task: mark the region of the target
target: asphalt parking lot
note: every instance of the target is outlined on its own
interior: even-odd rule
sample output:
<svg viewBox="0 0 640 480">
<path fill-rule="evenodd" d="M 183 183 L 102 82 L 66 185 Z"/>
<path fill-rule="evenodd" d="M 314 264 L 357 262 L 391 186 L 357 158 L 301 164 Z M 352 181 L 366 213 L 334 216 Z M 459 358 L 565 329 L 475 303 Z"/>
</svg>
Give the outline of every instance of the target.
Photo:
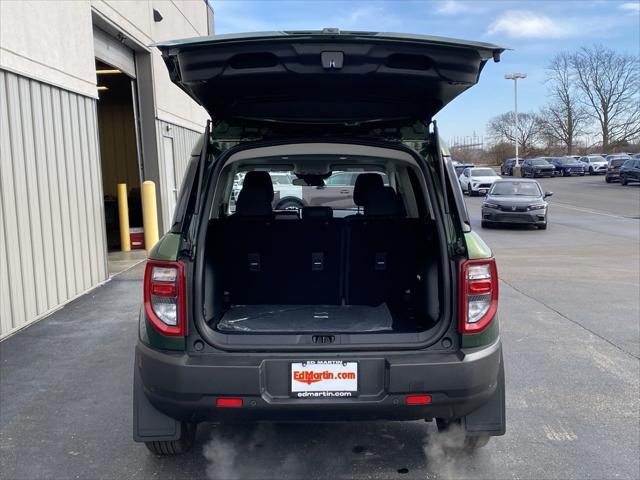
<svg viewBox="0 0 640 480">
<path fill-rule="evenodd" d="M 543 188 L 552 192 L 548 231 L 514 227 L 480 229 L 480 198 L 467 199 L 474 227 L 496 252 L 501 280 L 500 317 L 504 346 L 507 381 L 508 432 L 472 456 L 446 455 L 431 423 L 286 424 L 247 426 L 201 426 L 195 450 L 181 458 L 157 459 L 131 440 L 131 392 L 133 357 L 143 266 L 138 266 L 0 344 L 0 468 L 2 478 L 199 478 L 222 479 L 276 478 L 475 478 L 558 478 L 569 479 L 638 478 L 640 474 L 639 378 L 640 374 L 640 185 L 606 185 L 602 176 L 542 180 Z"/>
</svg>

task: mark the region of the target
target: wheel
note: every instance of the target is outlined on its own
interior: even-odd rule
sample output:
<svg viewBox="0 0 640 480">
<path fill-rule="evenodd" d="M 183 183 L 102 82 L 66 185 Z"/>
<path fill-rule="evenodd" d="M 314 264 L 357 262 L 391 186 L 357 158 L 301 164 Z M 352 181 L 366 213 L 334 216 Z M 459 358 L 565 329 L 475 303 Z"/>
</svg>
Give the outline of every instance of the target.
<svg viewBox="0 0 640 480">
<path fill-rule="evenodd" d="M 547 230 L 547 225 L 548 225 L 546 221 L 544 224 L 540 225 L 538 225 L 538 228 L 541 230 Z"/>
<path fill-rule="evenodd" d="M 621 185 L 626 186 L 628 182 L 627 178 L 622 176 L 621 175 L 620 180 Z"/>
<path fill-rule="evenodd" d="M 487 445 L 490 439 L 489 435 L 470 436 L 465 433 L 462 424 L 461 419 L 448 420 L 437 418 L 436 422 L 439 434 L 446 435 L 443 446 L 446 450 L 455 451 L 461 451 L 472 452 Z"/>
<path fill-rule="evenodd" d="M 593 167 L 589 167 L 589 175 L 595 175 L 595 171 L 594 171 Z"/>
<path fill-rule="evenodd" d="M 612 182 L 611 178 L 607 176 L 608 177 L 605 177 L 606 184 L 607 183 L 612 183 Z"/>
<path fill-rule="evenodd" d="M 292 199 L 284 199 L 276 206 L 276 210 L 295 210 L 300 209 L 304 207 L 304 205 L 300 200 Z"/>
<path fill-rule="evenodd" d="M 473 192 L 471 185 L 469 184 L 467 188 L 467 193 L 469 197 L 472 197 L 474 195 Z"/>
<path fill-rule="evenodd" d="M 492 226 L 491 222 L 483 220 L 481 222 L 481 227 L 484 228 L 490 228 Z"/>
<path fill-rule="evenodd" d="M 197 427 L 197 423 L 192 423 L 182 422 L 181 436 L 178 440 L 170 441 L 155 441 L 145 442 L 145 445 L 149 451 L 158 456 L 172 456 L 184 454 L 190 450 L 193 445 Z"/>
</svg>

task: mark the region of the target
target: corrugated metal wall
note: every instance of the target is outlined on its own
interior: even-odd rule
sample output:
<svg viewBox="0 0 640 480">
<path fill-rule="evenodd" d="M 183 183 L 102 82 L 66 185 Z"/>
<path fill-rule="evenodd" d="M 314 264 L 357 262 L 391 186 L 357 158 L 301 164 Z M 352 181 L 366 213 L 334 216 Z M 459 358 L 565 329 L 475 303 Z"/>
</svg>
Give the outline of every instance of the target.
<svg viewBox="0 0 640 480">
<path fill-rule="evenodd" d="M 0 337 L 38 318 L 107 279 L 106 250 L 96 108 L 96 100 L 4 71 L 0 70 L 0 238 Z"/>
<path fill-rule="evenodd" d="M 171 219 L 173 215 L 173 209 L 174 203 L 171 202 L 172 196 L 175 200 L 175 193 L 171 190 L 174 188 L 179 189 L 190 158 L 191 152 L 193 147 L 202 133 L 160 120 L 157 120 L 158 153 L 159 157 L 160 173 L 162 184 L 162 205 L 163 225 L 168 229 L 171 225 Z M 173 170 L 175 178 L 174 183 L 166 177 L 172 171 L 171 167 L 167 165 L 171 160 L 170 155 L 166 150 L 170 144 L 173 148 Z M 172 138 L 171 142 L 164 141 L 164 137 Z"/>
</svg>

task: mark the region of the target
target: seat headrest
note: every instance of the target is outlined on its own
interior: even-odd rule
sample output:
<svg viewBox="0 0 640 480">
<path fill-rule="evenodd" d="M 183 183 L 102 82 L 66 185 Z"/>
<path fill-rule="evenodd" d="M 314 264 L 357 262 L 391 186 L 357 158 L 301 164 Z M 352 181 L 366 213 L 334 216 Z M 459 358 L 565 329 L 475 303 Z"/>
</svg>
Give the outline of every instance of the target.
<svg viewBox="0 0 640 480">
<path fill-rule="evenodd" d="M 362 173 L 357 176 L 354 188 L 353 197 L 354 203 L 359 206 L 364 206 L 367 198 L 371 192 L 376 191 L 384 186 L 383 180 L 381 175 L 376 173 Z"/>
<path fill-rule="evenodd" d="M 263 189 L 243 189 L 237 197 L 235 215 L 237 216 L 258 217 L 269 216 L 273 215 L 271 202 L 269 194 Z"/>
<path fill-rule="evenodd" d="M 252 171 L 247 173 L 244 179 L 242 187 L 236 202 L 236 215 L 241 216 L 267 216 L 272 215 L 272 203 L 274 196 L 274 191 L 270 175 L 264 171 Z"/>
<path fill-rule="evenodd" d="M 323 206 L 316 206 L 312 207 L 302 207 L 302 219 L 329 219 L 333 218 L 333 211 L 331 207 Z"/>
<path fill-rule="evenodd" d="M 272 201 L 274 196 L 273 184 L 270 176 L 268 172 L 264 171 L 249 171 L 245 176 L 242 186 L 242 190 L 248 189 L 257 190 L 263 190 L 269 193 L 270 197 L 270 201 Z"/>
<path fill-rule="evenodd" d="M 364 216 L 383 217 L 400 217 L 401 207 L 399 199 L 395 191 L 390 187 L 383 187 L 368 196 L 367 201 L 364 206 Z"/>
</svg>

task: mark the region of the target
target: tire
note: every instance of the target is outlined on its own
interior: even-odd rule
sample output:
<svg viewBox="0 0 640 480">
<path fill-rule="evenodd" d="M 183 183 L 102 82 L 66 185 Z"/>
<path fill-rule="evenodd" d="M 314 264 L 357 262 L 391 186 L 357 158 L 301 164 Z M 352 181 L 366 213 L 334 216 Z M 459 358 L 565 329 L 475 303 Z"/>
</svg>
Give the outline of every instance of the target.
<svg viewBox="0 0 640 480">
<path fill-rule="evenodd" d="M 291 199 L 285 199 L 279 202 L 276 207 L 276 210 L 291 210 L 300 209 L 304 207 L 304 204 L 299 200 L 293 199 L 289 198 Z"/>
<path fill-rule="evenodd" d="M 538 225 L 538 229 L 543 230 L 547 230 L 548 223 L 546 221 L 544 224 L 540 225 Z"/>
<path fill-rule="evenodd" d="M 589 167 L 589 175 L 595 175 L 595 172 L 592 167 Z"/>
<path fill-rule="evenodd" d="M 145 445 L 149 451 L 155 455 L 160 457 L 181 455 L 189 451 L 193 445 L 197 428 L 197 423 L 182 423 L 181 436 L 178 440 L 170 441 L 155 441 L 145 442 Z"/>
<path fill-rule="evenodd" d="M 484 228 L 490 228 L 492 225 L 492 223 L 488 221 L 482 220 L 481 223 L 481 227 Z"/>
<path fill-rule="evenodd" d="M 606 184 L 607 183 L 612 183 L 612 179 L 611 181 L 610 177 L 605 177 Z"/>
<path fill-rule="evenodd" d="M 442 446 L 447 450 L 455 452 L 465 452 L 470 453 L 487 445 L 490 439 L 489 435 L 470 436 L 465 434 L 462 430 L 462 424 L 461 419 L 448 420 L 436 418 L 436 422 L 439 434 L 448 435 Z"/>
<path fill-rule="evenodd" d="M 620 182 L 622 186 L 626 186 L 628 182 L 626 178 L 621 176 L 620 178 Z"/>
<path fill-rule="evenodd" d="M 467 188 L 467 193 L 469 197 L 475 196 L 473 194 L 473 191 L 471 185 L 469 184 Z"/>
</svg>

